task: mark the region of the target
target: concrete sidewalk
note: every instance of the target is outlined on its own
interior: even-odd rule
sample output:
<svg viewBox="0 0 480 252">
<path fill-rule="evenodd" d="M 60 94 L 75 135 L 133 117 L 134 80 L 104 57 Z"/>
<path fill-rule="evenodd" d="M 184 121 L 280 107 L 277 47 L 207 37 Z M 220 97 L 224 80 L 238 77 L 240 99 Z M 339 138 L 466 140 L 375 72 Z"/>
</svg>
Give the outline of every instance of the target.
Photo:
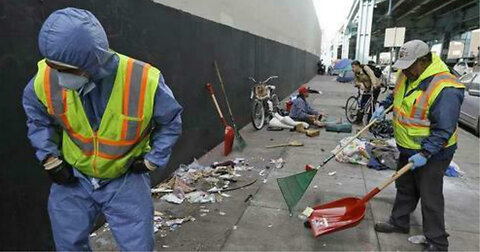
<svg viewBox="0 0 480 252">
<path fill-rule="evenodd" d="M 422 250 L 424 246 L 411 244 L 407 240 L 409 235 L 376 233 L 373 228 L 375 221 L 382 221 L 388 219 L 395 195 L 395 189 L 392 184 L 369 202 L 364 220 L 356 227 L 327 235 L 314 239 L 308 229 L 304 228 L 302 221 L 296 217 L 305 207 L 349 196 L 362 196 L 391 175 L 393 171 L 375 171 L 364 166 L 339 163 L 333 160 L 318 172 L 307 192 L 297 206 L 293 217 L 290 216 L 275 179 L 304 171 L 305 164 L 319 164 L 338 143 L 340 139 L 350 135 L 345 133 L 334 133 L 322 131 L 319 137 L 309 138 L 302 134 L 285 130 L 277 132 L 263 130 L 257 131 L 249 124 L 240 131 L 249 146 L 241 153 L 234 152 L 227 157 L 221 155 L 221 144 L 198 160 L 202 165 L 208 165 L 215 161 L 221 161 L 238 157 L 246 158 L 255 169 L 251 171 L 243 172 L 240 183 L 245 183 L 257 178 L 257 183 L 243 189 L 230 192 L 231 198 L 224 198 L 223 202 L 204 205 L 210 212 L 207 216 L 200 217 L 200 205 L 185 203 L 178 206 L 155 199 L 155 206 L 157 210 L 180 216 L 192 215 L 197 221 L 184 223 L 181 227 L 171 232 L 165 238 L 156 233 L 156 250 L 203 250 L 207 251 L 228 250 L 276 250 L 299 251 L 324 250 L 376 250 L 389 251 Z M 444 191 L 446 206 L 446 224 L 451 251 L 479 251 L 479 138 L 460 128 L 459 137 L 459 148 L 454 159 L 466 174 L 463 178 L 444 178 Z M 332 76 L 318 76 L 309 82 L 310 87 L 323 91 L 323 95 L 312 95 L 309 99 L 313 107 L 326 112 L 332 116 L 344 118 L 343 106 L 347 97 L 356 92 L 352 85 L 334 82 Z M 94 250 L 117 250 L 110 232 L 97 231 L 97 236 L 91 239 Z M 412 217 L 410 235 L 421 234 L 421 212 L 419 206 Z M 281 157 L 287 161 L 282 169 L 270 168 L 264 178 L 258 174 L 273 159 Z M 287 147 L 266 150 L 265 145 L 288 142 L 292 140 L 301 140 L 305 147 Z M 330 171 L 337 171 L 335 176 L 327 176 Z M 220 210 L 227 215 L 219 215 Z"/>
</svg>

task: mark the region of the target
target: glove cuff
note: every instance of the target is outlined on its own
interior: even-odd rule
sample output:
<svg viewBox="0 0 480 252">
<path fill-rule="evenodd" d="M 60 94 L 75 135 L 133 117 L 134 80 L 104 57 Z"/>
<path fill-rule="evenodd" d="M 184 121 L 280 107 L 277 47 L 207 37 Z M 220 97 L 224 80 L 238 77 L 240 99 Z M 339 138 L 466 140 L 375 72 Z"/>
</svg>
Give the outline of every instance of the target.
<svg viewBox="0 0 480 252">
<path fill-rule="evenodd" d="M 47 162 L 43 165 L 45 170 L 48 171 L 49 171 L 57 167 L 63 163 L 63 160 L 60 159 L 56 157 Z"/>
<path fill-rule="evenodd" d="M 158 168 L 158 166 L 151 162 L 146 159 L 144 159 L 144 163 L 146 167 L 149 171 L 153 171 Z"/>
</svg>

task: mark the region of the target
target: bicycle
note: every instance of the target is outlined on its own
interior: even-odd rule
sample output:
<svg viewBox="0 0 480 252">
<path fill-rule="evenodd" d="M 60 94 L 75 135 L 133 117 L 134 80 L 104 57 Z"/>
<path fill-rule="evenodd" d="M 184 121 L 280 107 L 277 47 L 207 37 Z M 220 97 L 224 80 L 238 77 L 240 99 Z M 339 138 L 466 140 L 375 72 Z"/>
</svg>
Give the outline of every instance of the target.
<svg viewBox="0 0 480 252">
<path fill-rule="evenodd" d="M 258 82 L 252 77 L 248 77 L 253 83 L 251 90 L 250 100 L 252 101 L 251 106 L 251 120 L 253 125 L 256 130 L 261 130 L 264 126 L 266 121 L 270 121 L 273 117 L 273 113 L 277 112 L 279 103 L 279 99 L 275 92 L 276 86 L 267 84 L 270 80 L 278 78 L 278 76 L 269 76 L 266 80 Z"/>
<path fill-rule="evenodd" d="M 361 93 L 360 88 L 357 87 L 357 96 L 351 96 L 347 99 L 345 107 L 345 112 L 347 120 L 351 123 L 355 123 L 361 121 L 365 124 L 369 122 L 368 121 L 375 110 L 375 105 L 377 105 L 373 101 L 373 94 L 371 90 L 363 94 Z M 362 95 L 371 95 L 365 103 L 363 107 L 361 106 L 362 100 Z M 360 115 L 363 118 L 356 118 Z"/>
</svg>

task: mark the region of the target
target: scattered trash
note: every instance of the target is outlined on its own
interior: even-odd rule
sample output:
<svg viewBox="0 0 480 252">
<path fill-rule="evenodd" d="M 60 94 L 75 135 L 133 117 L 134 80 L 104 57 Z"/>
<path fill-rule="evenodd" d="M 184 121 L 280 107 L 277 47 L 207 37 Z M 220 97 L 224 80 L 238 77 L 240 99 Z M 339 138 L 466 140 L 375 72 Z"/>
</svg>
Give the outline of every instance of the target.
<svg viewBox="0 0 480 252">
<path fill-rule="evenodd" d="M 265 169 L 264 169 L 260 171 L 259 174 L 260 176 L 264 176 L 266 171 Z"/>
<path fill-rule="evenodd" d="M 224 216 L 226 215 L 226 213 L 221 211 L 220 210 L 219 215 Z"/>
<path fill-rule="evenodd" d="M 251 194 L 247 195 L 249 196 L 244 200 L 244 202 L 248 202 L 252 197 L 253 199 L 253 195 Z"/>
<path fill-rule="evenodd" d="M 333 172 L 329 172 L 328 175 L 331 176 L 335 175 L 336 173 L 336 171 L 331 171 Z"/>
<path fill-rule="evenodd" d="M 192 192 L 185 195 L 185 198 L 188 199 L 189 203 L 215 203 L 216 201 L 215 195 L 211 194 L 201 191 L 194 191 L 196 192 Z"/>
<path fill-rule="evenodd" d="M 425 244 L 427 243 L 426 238 L 424 235 L 415 235 L 410 237 L 409 236 L 408 241 L 414 244 Z"/>
<path fill-rule="evenodd" d="M 274 225 L 270 224 L 269 223 L 268 228 L 270 228 Z"/>
<path fill-rule="evenodd" d="M 279 169 L 283 168 L 283 166 L 285 162 L 283 159 L 284 158 L 279 158 L 275 160 L 273 159 L 269 162 L 275 166 L 275 168 Z"/>
<path fill-rule="evenodd" d="M 175 195 L 176 194 L 170 193 L 168 194 L 167 194 L 161 197 L 161 199 L 166 201 L 170 203 L 179 204 L 180 204 L 184 201 L 184 197 L 180 198 Z"/>
<path fill-rule="evenodd" d="M 313 188 L 316 189 L 319 187 L 316 185 L 314 185 Z"/>
<path fill-rule="evenodd" d="M 203 217 L 207 215 L 206 213 L 199 214 L 201 215 L 199 216 Z"/>
<path fill-rule="evenodd" d="M 323 242 L 323 247 L 326 247 L 328 245 L 324 243 Z"/>
<path fill-rule="evenodd" d="M 200 212 L 205 213 L 207 213 L 211 211 L 208 209 L 200 209 Z"/>
<path fill-rule="evenodd" d="M 234 225 L 236 226 L 233 226 L 233 230 L 237 230 L 238 226 Z"/>
<path fill-rule="evenodd" d="M 230 195 L 225 193 L 221 193 L 219 194 L 223 197 L 229 198 L 232 196 Z"/>
<path fill-rule="evenodd" d="M 169 245 L 162 245 L 162 248 L 169 248 Z"/>
<path fill-rule="evenodd" d="M 340 182 L 335 183 L 340 186 L 343 184 Z"/>
<path fill-rule="evenodd" d="M 98 235 L 94 232 L 95 233 L 90 234 L 90 237 L 94 237 Z"/>
<path fill-rule="evenodd" d="M 267 179 L 264 179 L 263 182 L 264 184 L 267 183 Z"/>
<path fill-rule="evenodd" d="M 162 238 L 166 237 L 168 235 L 165 233 L 163 233 L 159 236 Z"/>
<path fill-rule="evenodd" d="M 320 149 L 322 153 L 323 152 L 326 150 L 322 148 Z"/>
</svg>

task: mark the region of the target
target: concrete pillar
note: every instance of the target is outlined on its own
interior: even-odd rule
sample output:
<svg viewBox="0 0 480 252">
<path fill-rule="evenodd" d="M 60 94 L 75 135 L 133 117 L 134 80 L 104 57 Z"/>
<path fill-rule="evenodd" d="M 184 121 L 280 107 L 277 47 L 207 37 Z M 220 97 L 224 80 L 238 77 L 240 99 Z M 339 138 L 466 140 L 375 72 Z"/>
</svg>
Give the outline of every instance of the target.
<svg viewBox="0 0 480 252">
<path fill-rule="evenodd" d="M 363 63 L 367 63 L 370 50 L 371 31 L 373 18 L 374 4 L 375 0 L 361 0 L 359 8 L 359 21 L 357 33 L 356 55 L 356 59 Z"/>
<path fill-rule="evenodd" d="M 349 53 L 350 41 L 351 33 L 350 35 L 350 31 L 347 27 L 344 31 L 343 37 L 342 48 L 342 58 L 348 58 Z"/>
<path fill-rule="evenodd" d="M 441 56 L 440 54 L 441 59 L 445 61 L 447 59 L 449 50 L 450 38 L 451 40 L 450 32 L 445 32 L 443 36 L 442 45 Z"/>
</svg>

